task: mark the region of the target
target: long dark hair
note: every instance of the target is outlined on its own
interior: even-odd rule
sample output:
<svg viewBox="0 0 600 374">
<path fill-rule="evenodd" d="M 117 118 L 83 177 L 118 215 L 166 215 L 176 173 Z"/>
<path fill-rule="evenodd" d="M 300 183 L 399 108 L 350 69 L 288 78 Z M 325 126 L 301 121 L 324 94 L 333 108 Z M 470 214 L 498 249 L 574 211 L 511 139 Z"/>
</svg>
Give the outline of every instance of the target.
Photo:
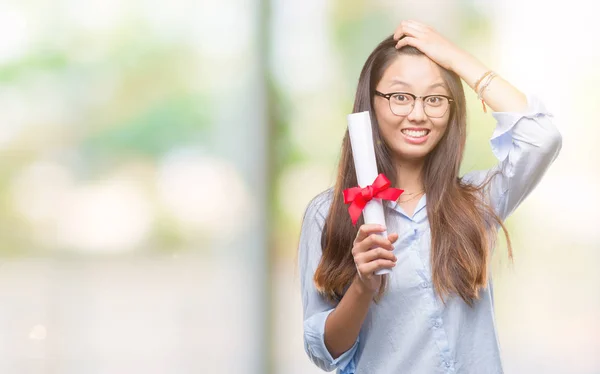
<svg viewBox="0 0 600 374">
<path fill-rule="evenodd" d="M 440 67 L 443 78 L 454 100 L 446 132 L 438 144 L 426 158 L 423 171 L 423 180 L 427 198 L 427 212 L 431 230 L 431 263 L 433 284 L 436 291 L 442 298 L 452 293 L 457 294 L 470 306 L 479 296 L 479 289 L 486 286 L 490 249 L 494 244 L 498 225 L 502 228 L 507 238 L 509 257 L 512 257 L 512 249 L 506 228 L 486 200 L 483 192 L 486 184 L 475 186 L 463 182 L 459 177 L 459 170 L 466 141 L 466 102 L 460 78 L 456 73 Z M 352 244 L 358 229 L 364 222 L 362 216 L 353 227 L 343 199 L 343 190 L 358 185 L 354 165 L 348 131 L 346 131 L 343 140 L 332 204 L 323 229 L 321 240 L 323 250 L 321 259 L 314 275 L 314 281 L 317 289 L 332 302 L 339 301 L 357 273 L 351 252 Z M 397 177 L 391 150 L 380 133 L 373 105 L 373 93 L 384 72 L 399 54 L 424 55 L 421 51 L 411 46 L 406 46 L 397 51 L 394 39 L 390 36 L 378 45 L 368 58 L 361 72 L 356 93 L 353 112 L 369 111 L 373 128 L 373 137 L 378 170 L 389 178 L 393 186 L 397 186 Z M 376 301 L 380 299 L 386 288 L 388 277 L 384 276 Z"/>
</svg>

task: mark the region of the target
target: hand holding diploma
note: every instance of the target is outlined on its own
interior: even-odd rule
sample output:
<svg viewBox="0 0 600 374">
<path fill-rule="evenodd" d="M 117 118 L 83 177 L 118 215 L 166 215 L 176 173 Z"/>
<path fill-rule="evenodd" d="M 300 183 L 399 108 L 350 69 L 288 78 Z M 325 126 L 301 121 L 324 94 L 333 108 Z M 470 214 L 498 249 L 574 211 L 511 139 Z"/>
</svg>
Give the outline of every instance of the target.
<svg viewBox="0 0 600 374">
<path fill-rule="evenodd" d="M 378 275 L 390 273 L 392 268 L 395 264 L 396 258 L 392 252 L 393 248 L 392 241 L 397 240 L 397 234 L 387 235 L 382 199 L 396 201 L 403 190 L 390 187 L 390 181 L 382 174 L 378 174 L 373 142 L 371 123 L 369 112 L 361 112 L 348 115 L 348 126 L 357 178 L 359 186 L 350 188 L 343 191 L 346 204 L 350 203 L 349 211 L 353 224 L 356 224 L 360 214 L 364 214 L 365 225 L 360 228 L 352 250 L 359 275 L 363 281 L 374 273 Z M 366 279 L 368 283 L 373 283 L 370 279 Z M 381 236 L 376 232 L 382 232 Z"/>
</svg>

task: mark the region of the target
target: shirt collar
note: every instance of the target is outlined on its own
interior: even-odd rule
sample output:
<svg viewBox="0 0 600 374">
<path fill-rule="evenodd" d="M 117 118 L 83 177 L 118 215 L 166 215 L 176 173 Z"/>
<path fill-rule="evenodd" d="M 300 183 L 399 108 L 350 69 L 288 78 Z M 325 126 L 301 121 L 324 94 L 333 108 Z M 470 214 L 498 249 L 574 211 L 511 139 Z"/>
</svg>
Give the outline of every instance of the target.
<svg viewBox="0 0 600 374">
<path fill-rule="evenodd" d="M 396 201 L 393 201 L 385 200 L 386 203 L 389 208 L 394 210 L 398 212 L 407 218 L 414 221 L 414 217 L 421 211 L 426 207 L 426 195 L 424 194 L 420 199 L 416 207 L 412 216 L 408 216 L 408 215 Z"/>
</svg>

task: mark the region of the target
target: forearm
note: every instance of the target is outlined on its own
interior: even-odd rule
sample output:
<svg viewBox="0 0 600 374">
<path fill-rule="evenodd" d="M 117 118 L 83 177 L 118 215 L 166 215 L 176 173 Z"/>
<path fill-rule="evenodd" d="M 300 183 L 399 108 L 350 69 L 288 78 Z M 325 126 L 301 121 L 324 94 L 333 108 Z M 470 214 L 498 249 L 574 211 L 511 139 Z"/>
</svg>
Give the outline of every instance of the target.
<svg viewBox="0 0 600 374">
<path fill-rule="evenodd" d="M 482 97 L 487 105 L 493 110 L 497 112 L 523 112 L 528 107 L 527 98 L 524 94 L 499 75 L 494 77 L 483 93 Z M 459 58 L 455 59 L 451 69 L 455 72 L 475 91 L 474 85 L 481 76 L 490 69 L 470 54 L 463 52 Z"/>
<path fill-rule="evenodd" d="M 372 293 L 364 289 L 360 286 L 360 281 L 356 277 L 334 311 L 329 314 L 325 324 L 325 334 L 324 339 L 326 347 L 334 359 L 338 357 L 352 347 L 358 336 L 361 327 L 367 314 L 373 295 Z"/>
</svg>

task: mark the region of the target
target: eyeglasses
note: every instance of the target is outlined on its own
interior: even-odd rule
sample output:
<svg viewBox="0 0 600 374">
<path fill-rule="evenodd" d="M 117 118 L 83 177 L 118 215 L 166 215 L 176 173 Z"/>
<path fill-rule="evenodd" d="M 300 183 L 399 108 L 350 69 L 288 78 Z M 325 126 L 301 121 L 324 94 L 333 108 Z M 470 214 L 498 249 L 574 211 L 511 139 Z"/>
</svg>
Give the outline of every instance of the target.
<svg viewBox="0 0 600 374">
<path fill-rule="evenodd" d="M 395 92 L 385 94 L 375 90 L 375 94 L 388 100 L 390 109 L 392 113 L 398 116 L 405 116 L 411 113 L 417 99 L 422 99 L 422 103 L 425 114 L 429 117 L 434 118 L 443 117 L 454 100 L 449 96 L 437 94 L 435 95 L 417 96 L 411 93 L 403 92 Z"/>
</svg>

